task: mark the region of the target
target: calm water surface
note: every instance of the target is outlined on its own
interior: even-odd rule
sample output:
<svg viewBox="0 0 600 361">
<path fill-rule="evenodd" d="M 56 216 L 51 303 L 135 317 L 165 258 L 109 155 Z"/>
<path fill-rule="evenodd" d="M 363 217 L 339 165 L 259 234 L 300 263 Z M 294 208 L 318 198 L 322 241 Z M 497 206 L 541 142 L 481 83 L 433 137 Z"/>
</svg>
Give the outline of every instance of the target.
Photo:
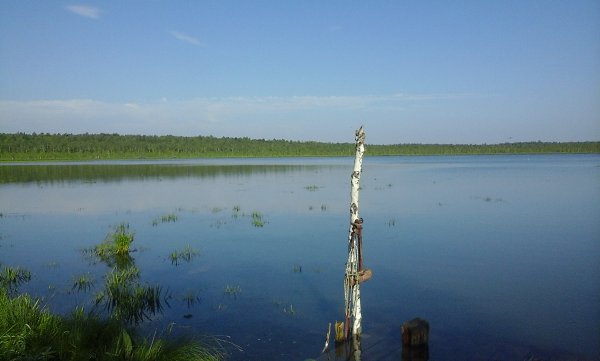
<svg viewBox="0 0 600 361">
<path fill-rule="evenodd" d="M 248 159 L 30 164 L 0 164 L 0 262 L 5 265 L 26 267 L 33 272 L 33 279 L 21 289 L 43 298 L 54 312 L 67 313 L 79 304 L 91 309 L 108 267 L 101 263 L 91 264 L 81 251 L 101 242 L 116 225 L 126 222 L 135 234 L 134 260 L 144 282 L 161 284 L 171 292 L 168 309 L 142 325 L 143 332 L 161 334 L 170 323 L 176 336 L 225 335 L 243 350 L 230 349 L 231 360 L 300 360 L 319 357 L 328 323 L 343 318 L 343 278 L 349 217 L 348 208 L 352 158 L 301 158 L 293 159 Z M 400 360 L 400 324 L 417 316 L 428 319 L 431 325 L 429 356 L 432 360 L 596 359 L 600 356 L 600 155 L 546 155 L 540 156 L 366 157 L 363 170 L 360 211 L 364 221 L 364 261 L 374 272 L 374 278 L 362 286 L 363 320 L 363 360 Z M 173 265 L 168 255 L 189 245 L 200 253 L 190 261 Z M 73 292 L 73 276 L 92 274 L 96 286 L 87 292 Z M 251 213 L 260 213 L 264 227 L 253 226 Z M 176 215 L 176 222 L 161 222 L 161 216 Z M 322 359 L 336 359 L 333 351 Z"/>
</svg>

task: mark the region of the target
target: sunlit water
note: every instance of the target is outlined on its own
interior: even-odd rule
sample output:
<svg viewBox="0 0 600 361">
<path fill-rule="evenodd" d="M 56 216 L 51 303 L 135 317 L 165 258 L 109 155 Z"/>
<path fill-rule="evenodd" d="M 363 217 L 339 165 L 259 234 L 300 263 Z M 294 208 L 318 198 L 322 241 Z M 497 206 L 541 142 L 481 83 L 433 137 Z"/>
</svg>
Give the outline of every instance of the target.
<svg viewBox="0 0 600 361">
<path fill-rule="evenodd" d="M 4 265 L 27 267 L 34 278 L 20 289 L 44 298 L 51 310 L 66 314 L 78 304 L 92 310 L 94 294 L 102 287 L 102 278 L 109 268 L 101 263 L 91 264 L 81 251 L 101 242 L 114 226 L 126 222 L 135 234 L 134 260 L 144 282 L 160 284 L 171 292 L 170 307 L 141 326 L 142 332 L 165 335 L 167 327 L 176 336 L 216 335 L 242 348 L 229 347 L 232 360 L 301 360 L 319 357 L 328 323 L 343 319 L 343 275 L 347 249 L 351 158 L 299 158 L 291 159 L 248 159 L 0 165 L 0 262 Z M 364 162 L 360 209 L 364 222 L 364 260 L 374 272 L 373 279 L 362 285 L 363 323 L 363 360 L 400 359 L 400 324 L 419 315 L 431 324 L 429 356 L 432 360 L 559 358 L 600 358 L 600 155 L 553 155 L 543 156 L 385 157 L 367 157 Z M 95 287 L 85 293 L 72 290 L 74 276 L 89 273 L 95 277 Z M 168 255 L 189 245 L 200 253 L 189 262 L 172 263 Z M 256 227 L 250 214 L 260 212 L 264 226 Z M 176 222 L 161 222 L 162 215 L 177 215 Z"/>
</svg>

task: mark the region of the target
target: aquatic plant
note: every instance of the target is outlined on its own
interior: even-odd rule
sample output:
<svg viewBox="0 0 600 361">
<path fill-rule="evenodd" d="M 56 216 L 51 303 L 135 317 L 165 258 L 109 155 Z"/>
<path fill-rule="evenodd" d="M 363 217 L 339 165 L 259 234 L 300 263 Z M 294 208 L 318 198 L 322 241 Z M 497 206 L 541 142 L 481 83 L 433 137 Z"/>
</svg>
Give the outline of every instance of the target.
<svg viewBox="0 0 600 361">
<path fill-rule="evenodd" d="M 182 298 L 182 301 L 186 302 L 187 306 L 187 308 L 190 308 L 201 301 L 200 297 L 193 291 L 190 290 L 186 292 Z"/>
<path fill-rule="evenodd" d="M 125 223 L 122 223 L 115 228 L 114 232 L 108 234 L 103 243 L 97 245 L 94 249 L 96 253 L 99 257 L 109 257 L 117 255 L 118 256 L 129 254 L 131 244 L 134 239 L 134 234 L 129 231 L 129 225 Z"/>
<path fill-rule="evenodd" d="M 265 223 L 264 223 L 262 214 L 260 212 L 256 211 L 254 211 L 251 215 L 252 221 L 252 225 L 255 227 L 263 227 Z"/>
<path fill-rule="evenodd" d="M 122 223 L 116 227 L 114 231 L 108 234 L 105 238 L 103 242 L 90 249 L 83 251 L 93 258 L 97 258 L 101 261 L 105 263 L 110 267 L 117 267 L 123 269 L 128 268 L 133 263 L 133 259 L 130 254 L 132 252 L 131 245 L 134 240 L 134 234 L 129 231 L 129 225 L 125 223 Z"/>
<path fill-rule="evenodd" d="M 237 285 L 234 286 L 228 285 L 224 288 L 224 293 L 229 296 L 233 296 L 235 299 L 242 291 L 242 290 L 241 286 Z"/>
<path fill-rule="evenodd" d="M 292 271 L 295 273 L 301 273 L 302 271 L 302 266 L 298 264 L 297 264 L 293 266 Z"/>
<path fill-rule="evenodd" d="M 232 218 L 236 219 L 240 216 L 241 208 L 239 205 L 235 205 L 232 209 Z"/>
<path fill-rule="evenodd" d="M 294 309 L 292 304 L 290 304 L 288 308 L 287 306 L 283 308 L 283 312 L 290 315 L 293 315 L 297 312 Z"/>
<path fill-rule="evenodd" d="M 28 270 L 21 267 L 13 267 L 5 266 L 0 273 L 0 289 L 6 290 L 10 294 L 16 293 L 18 289 L 22 284 L 27 282 L 31 280 L 31 274 Z"/>
<path fill-rule="evenodd" d="M 93 286 L 95 282 L 95 280 L 92 275 L 91 276 L 88 272 L 87 274 L 85 274 L 73 277 L 73 283 L 72 290 L 77 291 L 86 291 L 90 290 Z"/>
<path fill-rule="evenodd" d="M 179 251 L 180 252 L 176 251 L 170 253 L 169 258 L 170 259 L 172 264 L 177 265 L 178 265 L 180 260 L 181 261 L 190 262 L 195 256 L 199 254 L 199 251 L 193 248 L 189 245 L 187 245 L 183 250 Z"/>
<path fill-rule="evenodd" d="M 154 337 L 150 339 L 138 337 L 135 332 L 124 327 L 115 319 L 102 320 L 95 313 L 86 313 L 83 308 L 78 308 L 69 316 L 64 318 L 53 314 L 46 308 L 42 306 L 39 300 L 26 295 L 11 298 L 4 292 L 0 290 L 0 360 L 59 360 L 70 361 L 83 360 L 174 361 L 186 360 L 199 361 L 214 361 L 221 360 L 227 355 L 220 339 L 208 339 L 203 343 L 190 341 L 186 342 L 168 341 Z"/>
<path fill-rule="evenodd" d="M 153 226 L 156 226 L 160 223 L 168 223 L 175 222 L 178 220 L 178 216 L 176 214 L 172 213 L 170 214 L 164 215 L 159 218 L 154 219 L 152 223 Z"/>
<path fill-rule="evenodd" d="M 168 307 L 167 296 L 160 285 L 156 285 L 152 286 L 148 285 L 142 285 L 139 280 L 139 270 L 135 267 L 130 267 L 126 269 L 113 269 L 110 273 L 105 276 L 105 280 L 104 289 L 96 295 L 96 305 L 103 304 L 105 310 L 114 318 L 125 323 L 133 324 L 137 324 L 145 320 L 150 320 L 153 315 L 163 312 L 163 301 Z"/>
</svg>

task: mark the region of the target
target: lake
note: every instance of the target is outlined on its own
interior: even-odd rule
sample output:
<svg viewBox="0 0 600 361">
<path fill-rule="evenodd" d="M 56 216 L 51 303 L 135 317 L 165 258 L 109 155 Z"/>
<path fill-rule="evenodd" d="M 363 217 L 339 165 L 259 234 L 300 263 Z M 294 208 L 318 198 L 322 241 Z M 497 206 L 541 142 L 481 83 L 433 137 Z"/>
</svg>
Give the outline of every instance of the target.
<svg viewBox="0 0 600 361">
<path fill-rule="evenodd" d="M 320 357 L 328 324 L 344 317 L 343 281 L 349 223 L 350 179 L 354 158 L 286 158 L 278 159 L 233 159 L 0 164 L 0 263 L 4 266 L 22 266 L 32 271 L 32 279 L 20 289 L 42 298 L 51 310 L 65 315 L 80 304 L 91 310 L 109 267 L 101 262 L 91 262 L 84 251 L 102 242 L 119 224 L 127 224 L 135 235 L 133 260 L 144 283 L 162 285 L 169 295 L 167 308 L 139 326 L 141 333 L 190 337 L 213 334 L 239 347 L 228 346 L 231 360 L 301 360 Z M 373 278 L 361 286 L 363 315 L 362 360 L 401 360 L 400 324 L 417 316 L 430 322 L 429 359 L 438 360 L 598 359 L 600 351 L 600 155 L 501 155 L 489 156 L 365 157 L 361 182 L 360 214 L 364 219 L 364 263 L 373 270 Z M 90 289 L 74 290 L 74 278 L 82 274 L 95 281 Z M 174 262 L 170 255 L 188 247 L 198 252 L 194 257 Z M 322 359 L 336 359 L 333 349 Z"/>
</svg>

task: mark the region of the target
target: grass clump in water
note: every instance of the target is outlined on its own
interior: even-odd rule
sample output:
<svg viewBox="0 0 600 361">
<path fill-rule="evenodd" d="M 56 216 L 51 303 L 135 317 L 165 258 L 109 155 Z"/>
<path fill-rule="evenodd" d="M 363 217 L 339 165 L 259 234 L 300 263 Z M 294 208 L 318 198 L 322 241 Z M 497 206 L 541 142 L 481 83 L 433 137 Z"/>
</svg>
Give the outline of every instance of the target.
<svg viewBox="0 0 600 361">
<path fill-rule="evenodd" d="M 134 233 L 129 230 L 129 225 L 125 223 L 122 223 L 115 228 L 115 230 L 107 235 L 103 242 L 90 249 L 84 251 L 93 258 L 96 258 L 105 263 L 110 267 L 117 267 L 123 269 L 128 267 L 134 263 L 130 253 L 136 250 L 130 247 L 134 240 Z"/>
<path fill-rule="evenodd" d="M 131 245 L 134 239 L 134 234 L 129 231 L 129 225 L 125 223 L 122 223 L 115 228 L 114 232 L 108 234 L 103 243 L 97 245 L 94 249 L 95 253 L 101 258 L 109 258 L 115 256 L 121 256 L 128 255 L 131 250 Z"/>
<path fill-rule="evenodd" d="M 254 211 L 251 215 L 252 221 L 252 225 L 255 227 L 263 227 L 265 223 L 263 219 L 263 215 L 259 212 L 258 211 Z"/>
<path fill-rule="evenodd" d="M 103 304 L 106 311 L 115 319 L 128 324 L 137 324 L 146 320 L 150 320 L 153 315 L 162 312 L 164 302 L 168 307 L 167 297 L 161 286 L 157 285 L 154 286 L 142 284 L 139 279 L 139 269 L 133 266 L 125 269 L 114 269 L 106 275 L 105 280 L 104 289 L 96 295 L 96 305 Z"/>
<path fill-rule="evenodd" d="M 159 218 L 154 219 L 152 223 L 153 226 L 156 226 L 160 223 L 168 223 L 175 222 L 178 220 L 178 216 L 176 214 L 172 213 L 170 214 L 164 215 Z"/>
<path fill-rule="evenodd" d="M 173 251 L 169 256 L 170 261 L 171 259 L 171 263 L 177 266 L 181 260 L 182 261 L 189 263 L 195 256 L 199 254 L 198 250 L 192 248 L 191 246 L 187 245 L 183 250 L 179 251 Z"/>
<path fill-rule="evenodd" d="M 242 291 L 242 290 L 241 286 L 237 285 L 234 286 L 228 285 L 224 288 L 224 294 L 229 296 L 233 296 L 235 299 Z"/>
<path fill-rule="evenodd" d="M 139 361 L 162 360 L 177 361 L 181 360 L 204 361 L 213 361 L 222 360 L 226 354 L 220 345 L 206 347 L 197 342 L 174 343 L 155 338 L 149 339 L 137 337 L 134 331 L 126 328 L 115 319 L 102 320 L 95 313 L 87 313 L 81 308 L 76 309 L 70 316 L 64 318 L 53 314 L 37 300 L 27 295 L 21 295 L 13 298 L 9 297 L 5 290 L 0 290 L 0 360 L 62 360 L 66 361 L 85 360 L 118 360 Z"/>
<path fill-rule="evenodd" d="M 80 292 L 81 291 L 87 291 L 91 289 L 93 287 L 95 280 L 92 275 L 88 274 L 82 274 L 84 275 L 77 276 L 73 278 L 73 283 L 72 290 Z"/>
<path fill-rule="evenodd" d="M 13 294 L 17 292 L 18 288 L 23 284 L 31 280 L 31 274 L 28 270 L 21 267 L 11 267 L 5 266 L 0 273 L 0 288 L 6 290 L 9 294 Z"/>
</svg>

